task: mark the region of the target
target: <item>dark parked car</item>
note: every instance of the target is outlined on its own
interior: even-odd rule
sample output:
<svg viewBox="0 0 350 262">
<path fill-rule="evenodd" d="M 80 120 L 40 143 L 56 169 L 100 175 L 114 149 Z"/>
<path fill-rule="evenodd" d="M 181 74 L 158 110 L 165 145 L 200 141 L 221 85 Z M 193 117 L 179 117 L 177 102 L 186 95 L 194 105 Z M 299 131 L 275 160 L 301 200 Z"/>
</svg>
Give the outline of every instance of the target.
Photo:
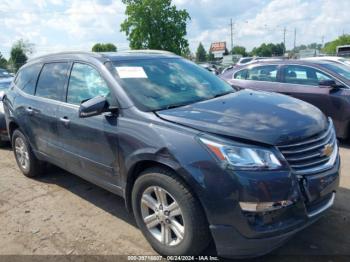
<svg viewBox="0 0 350 262">
<path fill-rule="evenodd" d="M 32 60 L 21 69 L 4 100 L 8 130 L 11 137 L 18 166 L 26 176 L 32 177 L 42 173 L 44 161 L 54 164 L 125 198 L 127 208 L 133 211 L 137 224 L 154 249 L 162 255 L 199 255 L 213 239 L 219 256 L 240 257 L 261 255 L 280 245 L 294 234 L 317 220 L 333 204 L 339 181 L 340 161 L 333 123 L 315 107 L 299 100 L 282 95 L 248 91 L 235 91 L 226 83 L 206 70 L 189 61 L 170 53 L 151 51 L 100 54 L 90 53 L 66 53 L 50 55 Z"/>
<path fill-rule="evenodd" d="M 13 79 L 10 74 L 6 71 L 2 69 L 0 69 L 0 146 L 1 146 L 5 143 L 3 142 L 8 142 L 8 135 L 6 127 L 5 117 L 4 113 L 4 109 L 2 100 L 6 90 L 8 89 Z"/>
<path fill-rule="evenodd" d="M 323 113 L 332 118 L 335 126 L 338 137 L 343 139 L 350 138 L 350 68 L 344 65 L 327 61 L 319 61 L 287 60 L 289 61 L 259 62 L 252 65 L 235 70 L 231 70 L 220 76 L 227 81 L 233 86 L 240 89 L 248 89 L 276 92 L 292 96 L 310 103 L 319 108 Z"/>
</svg>

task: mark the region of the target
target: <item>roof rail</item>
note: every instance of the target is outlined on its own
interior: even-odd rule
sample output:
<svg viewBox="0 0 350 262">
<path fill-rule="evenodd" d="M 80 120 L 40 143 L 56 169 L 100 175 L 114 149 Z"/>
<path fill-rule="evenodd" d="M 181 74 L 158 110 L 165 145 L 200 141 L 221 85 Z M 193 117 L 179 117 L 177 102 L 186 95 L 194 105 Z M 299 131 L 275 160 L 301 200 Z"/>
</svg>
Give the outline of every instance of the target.
<svg viewBox="0 0 350 262">
<path fill-rule="evenodd" d="M 84 55 L 88 55 L 96 57 L 102 57 L 102 54 L 96 53 L 98 52 L 81 51 L 62 51 L 64 52 L 59 52 L 42 55 L 35 57 L 29 59 L 28 62 L 48 57 L 63 55 L 80 55 L 78 54 Z"/>
<path fill-rule="evenodd" d="M 151 53 L 158 54 L 171 54 L 175 55 L 175 53 L 169 51 L 163 50 L 146 49 L 139 49 L 135 50 L 130 50 L 118 51 L 118 53 L 149 53 L 153 54 Z"/>
</svg>

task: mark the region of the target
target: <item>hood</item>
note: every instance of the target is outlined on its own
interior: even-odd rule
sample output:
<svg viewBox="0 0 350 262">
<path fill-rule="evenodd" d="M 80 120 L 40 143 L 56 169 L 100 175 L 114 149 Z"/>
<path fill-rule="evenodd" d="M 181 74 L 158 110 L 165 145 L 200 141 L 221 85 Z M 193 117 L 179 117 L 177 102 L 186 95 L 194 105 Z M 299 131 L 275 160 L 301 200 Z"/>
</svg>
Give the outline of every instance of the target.
<svg viewBox="0 0 350 262">
<path fill-rule="evenodd" d="M 274 145 L 282 144 L 303 139 L 311 136 L 324 130 L 327 126 L 327 118 L 323 115 L 319 109 L 303 101 L 286 96 L 274 93 L 260 92 L 248 90 L 243 90 L 225 96 L 192 104 L 187 106 L 165 110 L 157 111 L 158 116 L 165 120 L 173 122 L 205 132 L 220 135 L 267 144 Z"/>
</svg>

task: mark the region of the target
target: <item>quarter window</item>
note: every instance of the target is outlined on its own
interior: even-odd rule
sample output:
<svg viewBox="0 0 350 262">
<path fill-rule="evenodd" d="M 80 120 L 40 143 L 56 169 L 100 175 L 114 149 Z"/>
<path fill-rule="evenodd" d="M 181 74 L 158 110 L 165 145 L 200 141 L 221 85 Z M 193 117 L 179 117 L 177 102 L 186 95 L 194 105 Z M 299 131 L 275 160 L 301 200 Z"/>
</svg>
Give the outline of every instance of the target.
<svg viewBox="0 0 350 262">
<path fill-rule="evenodd" d="M 25 92 L 29 94 L 33 95 L 35 91 L 35 87 L 38 76 L 39 73 L 42 67 L 42 64 L 35 64 L 26 67 L 20 70 L 16 78 L 15 83 L 17 87 L 21 89 Z"/>
<path fill-rule="evenodd" d="M 45 64 L 40 74 L 36 90 L 36 96 L 57 100 L 61 100 L 61 95 L 66 81 L 67 73 L 69 67 L 69 63 L 63 62 L 53 63 Z"/>
<path fill-rule="evenodd" d="M 277 82 L 277 65 L 268 65 L 266 66 L 260 66 L 249 69 L 247 73 L 246 79 L 249 80 L 262 81 Z"/>
<path fill-rule="evenodd" d="M 97 96 L 108 96 L 110 92 L 107 84 L 104 79 L 100 76 L 99 72 L 92 67 L 86 64 L 75 63 L 72 70 L 68 86 L 67 101 L 69 103 L 78 105 L 87 100 L 93 98 Z"/>
<path fill-rule="evenodd" d="M 287 83 L 306 85 L 318 86 L 320 81 L 327 80 L 332 80 L 332 78 L 320 71 L 316 69 L 309 67 L 294 65 L 289 65 L 291 66 L 286 66 L 283 71 L 284 71 L 284 82 Z"/>
</svg>

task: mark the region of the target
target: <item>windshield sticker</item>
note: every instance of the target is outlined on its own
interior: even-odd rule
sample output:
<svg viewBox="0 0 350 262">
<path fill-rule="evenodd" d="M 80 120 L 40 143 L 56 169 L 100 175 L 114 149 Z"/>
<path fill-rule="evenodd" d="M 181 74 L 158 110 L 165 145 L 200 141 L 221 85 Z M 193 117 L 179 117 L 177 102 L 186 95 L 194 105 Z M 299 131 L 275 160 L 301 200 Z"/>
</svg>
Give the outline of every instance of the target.
<svg viewBox="0 0 350 262">
<path fill-rule="evenodd" d="M 120 78 L 148 78 L 143 68 L 144 67 L 133 67 L 124 66 L 120 67 L 116 67 L 117 72 Z"/>
</svg>

